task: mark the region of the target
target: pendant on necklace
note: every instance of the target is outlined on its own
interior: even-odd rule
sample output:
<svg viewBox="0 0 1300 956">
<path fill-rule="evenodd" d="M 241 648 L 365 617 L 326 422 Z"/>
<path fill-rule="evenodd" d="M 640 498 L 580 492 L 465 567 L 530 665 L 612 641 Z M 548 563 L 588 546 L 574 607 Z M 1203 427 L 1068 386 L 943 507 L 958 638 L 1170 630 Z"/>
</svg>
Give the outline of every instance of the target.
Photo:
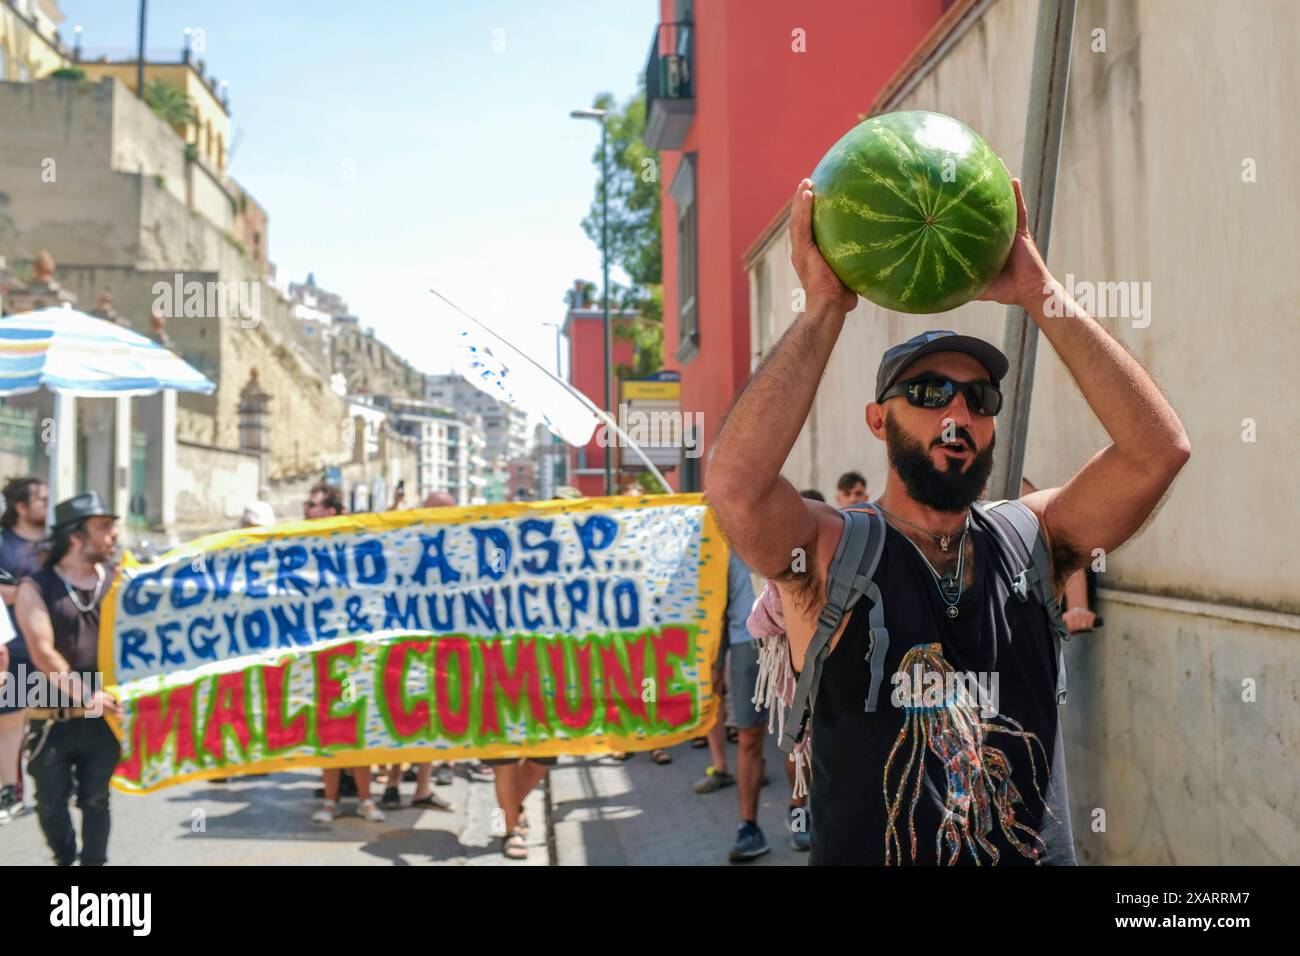
<svg viewBox="0 0 1300 956">
<path fill-rule="evenodd" d="M 948 601 L 955 601 L 959 595 L 959 590 L 957 582 L 952 576 L 944 576 L 940 581 L 940 587 L 943 594 Z"/>
<path fill-rule="evenodd" d="M 955 605 L 951 605 L 947 607 L 946 612 L 948 618 L 953 619 L 957 618 L 958 614 L 958 609 Z"/>
<path fill-rule="evenodd" d="M 947 552 L 950 544 L 950 536 L 945 534 L 940 536 L 939 544 L 940 544 L 941 551 Z"/>
</svg>

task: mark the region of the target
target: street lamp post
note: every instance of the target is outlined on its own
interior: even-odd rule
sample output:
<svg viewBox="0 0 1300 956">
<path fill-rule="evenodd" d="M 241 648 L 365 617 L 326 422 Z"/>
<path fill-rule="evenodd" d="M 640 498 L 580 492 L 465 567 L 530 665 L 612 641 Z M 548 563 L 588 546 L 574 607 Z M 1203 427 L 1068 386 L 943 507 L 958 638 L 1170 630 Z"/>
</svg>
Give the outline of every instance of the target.
<svg viewBox="0 0 1300 956">
<path fill-rule="evenodd" d="M 551 464 L 551 470 L 557 484 L 571 484 L 569 473 L 570 461 L 570 456 L 568 448 L 563 446 L 563 442 L 556 435 L 551 434 L 552 455 L 558 459 L 562 457 L 562 462 L 554 460 Z M 556 376 L 560 381 L 564 379 L 561 367 L 561 347 L 562 327 L 559 323 L 543 322 L 543 326 L 552 327 L 555 331 L 556 361 Z M 562 469 L 557 469 L 556 464 L 562 464 Z"/>
<path fill-rule="evenodd" d="M 601 127 L 601 172 L 602 238 L 601 244 L 603 285 L 602 291 L 603 307 L 604 368 L 604 409 L 612 418 L 612 342 L 609 297 L 608 219 L 607 186 L 608 182 L 607 159 L 607 126 L 605 122 L 606 110 L 593 108 L 570 111 L 570 117 L 577 119 L 593 119 L 599 122 Z M 605 450 L 605 490 L 607 495 L 614 494 L 614 483 L 611 448 L 613 443 L 607 443 Z"/>
<path fill-rule="evenodd" d="M 144 88 L 144 68 L 146 24 L 146 10 L 147 0 L 140 0 L 139 6 L 137 63 L 136 67 L 137 87 L 136 96 L 143 100 L 145 95 Z"/>
</svg>

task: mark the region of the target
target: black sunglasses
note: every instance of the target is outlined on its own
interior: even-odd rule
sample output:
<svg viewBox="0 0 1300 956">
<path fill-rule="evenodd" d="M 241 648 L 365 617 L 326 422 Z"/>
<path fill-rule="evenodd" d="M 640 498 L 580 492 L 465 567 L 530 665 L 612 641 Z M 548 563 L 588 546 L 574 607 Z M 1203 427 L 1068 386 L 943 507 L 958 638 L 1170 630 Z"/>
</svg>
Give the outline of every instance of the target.
<svg viewBox="0 0 1300 956">
<path fill-rule="evenodd" d="M 973 381 L 963 382 L 937 376 L 925 376 L 895 384 L 883 394 L 881 401 L 903 395 L 912 406 L 932 409 L 947 407 L 959 392 L 964 395 L 969 409 L 974 413 L 990 416 L 998 415 L 1002 404 L 1002 394 L 996 385 L 987 381 Z"/>
</svg>

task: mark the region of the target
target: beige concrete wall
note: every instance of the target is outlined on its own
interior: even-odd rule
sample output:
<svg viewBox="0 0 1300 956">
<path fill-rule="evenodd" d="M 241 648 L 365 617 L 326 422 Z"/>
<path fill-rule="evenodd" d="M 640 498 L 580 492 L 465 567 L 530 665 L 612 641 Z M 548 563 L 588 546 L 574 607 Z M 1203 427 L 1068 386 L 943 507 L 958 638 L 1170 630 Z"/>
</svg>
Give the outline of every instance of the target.
<svg viewBox="0 0 1300 956">
<path fill-rule="evenodd" d="M 184 540 L 213 531 L 239 527 L 244 507 L 258 497 L 258 456 L 182 441 L 177 443 L 177 472 L 176 527 L 178 538 Z"/>
<path fill-rule="evenodd" d="M 1163 598 L 1159 608 L 1103 600 L 1105 635 L 1075 641 L 1096 654 L 1091 666 L 1073 680 L 1068 712 L 1072 796 L 1096 792 L 1134 812 L 1142 801 L 1156 820 L 1126 820 L 1125 841 L 1101 840 L 1088 850 L 1095 862 L 1162 862 L 1168 854 L 1201 862 L 1300 862 L 1294 843 L 1300 820 L 1294 782 L 1263 787 L 1268 796 L 1234 808 L 1250 777 L 1277 776 L 1283 753 L 1294 770 L 1300 711 L 1295 706 L 1295 680 L 1300 668 L 1300 591 L 1292 546 L 1300 527 L 1300 480 L 1292 463 L 1300 426 L 1300 405 L 1284 395 L 1300 345 L 1294 265 L 1300 248 L 1300 185 L 1288 167 L 1300 148 L 1300 124 L 1285 121 L 1300 83 L 1294 52 L 1300 45 L 1300 8 L 1284 2 L 1254 4 L 1249 17 L 1224 4 L 1080 0 L 1049 263 L 1058 279 L 1150 282 L 1149 325 L 1137 317 L 1102 320 L 1163 385 L 1189 432 L 1194 453 L 1155 521 L 1109 559 L 1102 587 Z M 883 447 L 862 422 L 883 349 L 927 328 L 949 328 L 1001 343 L 1005 308 L 978 302 L 935 317 L 890 313 L 863 300 L 847 321 L 808 421 L 784 469 L 791 482 L 832 493 L 837 475 L 853 467 L 866 473 L 873 494 L 882 490 L 887 466 Z M 930 109 L 954 115 L 978 131 L 1019 174 L 1036 6 L 1031 0 L 1000 0 L 893 109 Z M 1061 484 L 1108 440 L 1046 339 L 1040 338 L 1025 474 L 1042 488 Z M 783 229 L 774 234 L 751 270 L 753 352 L 763 354 L 794 318 L 789 241 Z M 1246 710 L 1236 706 L 1233 686 L 1267 671 L 1275 693 Z M 1119 721 L 1120 713 L 1136 730 L 1122 741 L 1094 736 L 1096 720 Z M 1169 756 L 1170 740 L 1204 750 L 1194 765 Z M 1232 621 L 1245 607 L 1279 611 L 1266 624 Z M 1243 160 L 1256 161 L 1257 182 L 1242 182 Z M 1140 695 L 1151 712 L 1146 722 L 1131 720 Z M 1255 421 L 1256 442 L 1242 442 L 1244 418 Z M 1093 52 L 1096 28 L 1105 31 L 1106 52 Z M 1188 698 L 1209 710 L 1185 718 Z M 1263 741 L 1255 731 L 1266 724 L 1274 739 Z"/>
</svg>

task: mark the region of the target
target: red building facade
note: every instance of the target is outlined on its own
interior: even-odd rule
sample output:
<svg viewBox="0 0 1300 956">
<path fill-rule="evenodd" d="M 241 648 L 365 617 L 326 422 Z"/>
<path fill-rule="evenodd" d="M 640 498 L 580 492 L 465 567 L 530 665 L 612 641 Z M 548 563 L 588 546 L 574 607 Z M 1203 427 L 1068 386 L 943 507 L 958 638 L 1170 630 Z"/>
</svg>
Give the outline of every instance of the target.
<svg viewBox="0 0 1300 956">
<path fill-rule="evenodd" d="M 647 118 L 645 142 L 661 151 L 665 367 L 682 372 L 681 407 L 684 412 L 702 412 L 703 446 L 707 453 L 731 401 L 749 376 L 750 362 L 748 280 L 742 264 L 744 253 L 827 150 L 845 132 L 862 119 L 861 114 L 947 8 L 951 0 L 849 0 L 794 4 L 783 0 L 660 0 L 661 22 L 655 32 L 647 65 Z M 703 458 L 683 459 L 679 490 L 698 490 L 702 485 Z"/>
<path fill-rule="evenodd" d="M 581 282 L 575 284 L 575 305 L 567 311 L 561 331 L 569 343 L 569 381 L 599 408 L 605 408 L 604 353 L 604 313 L 599 303 L 582 298 Z M 601 496 L 605 494 L 605 456 L 607 452 L 614 452 L 615 480 L 617 484 L 617 449 L 602 447 L 599 443 L 601 432 L 599 428 L 592 440 L 581 449 L 569 449 L 571 484 L 586 496 Z M 629 340 L 614 335 L 611 346 L 614 369 L 621 365 L 631 367 L 634 361 L 634 344 Z M 611 384 L 614 418 L 618 416 L 619 381 L 615 374 Z M 617 326 L 623 313 L 611 310 L 612 325 Z"/>
</svg>

